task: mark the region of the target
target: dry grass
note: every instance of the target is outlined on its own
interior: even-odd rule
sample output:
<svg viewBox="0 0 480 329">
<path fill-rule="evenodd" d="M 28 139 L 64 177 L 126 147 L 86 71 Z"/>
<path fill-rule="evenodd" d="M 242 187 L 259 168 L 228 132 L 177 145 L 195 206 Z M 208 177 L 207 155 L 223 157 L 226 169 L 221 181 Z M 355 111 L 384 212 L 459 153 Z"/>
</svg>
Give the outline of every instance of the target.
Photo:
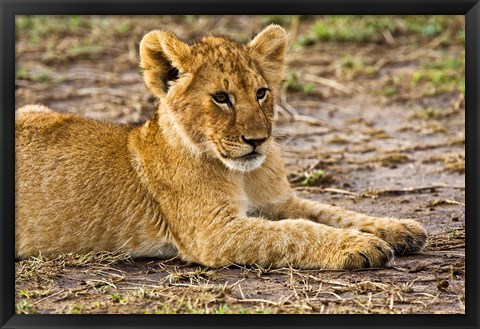
<svg viewBox="0 0 480 329">
<path fill-rule="evenodd" d="M 154 264 L 143 262 L 141 266 L 136 266 L 140 271 L 127 273 L 126 268 L 132 265 L 131 260 L 123 254 L 104 254 L 82 259 L 77 255 L 64 255 L 54 258 L 34 258 L 18 263 L 17 290 L 18 300 L 16 305 L 18 313 L 47 312 L 52 309 L 61 313 L 203 313 L 207 314 L 240 313 L 394 313 L 421 313 L 440 303 L 439 294 L 450 292 L 444 281 L 448 282 L 449 277 L 436 280 L 403 274 L 409 270 L 399 266 L 389 270 L 366 270 L 350 273 L 345 281 L 345 271 L 298 270 L 291 268 L 272 269 L 257 267 L 232 266 L 219 269 L 212 269 L 184 264 L 171 260 Z M 437 291 L 430 293 L 424 282 L 439 286 Z M 450 234 L 450 238 L 460 240 L 462 232 Z M 35 283 L 47 287 L 42 290 L 34 290 Z M 394 281 L 391 273 L 402 273 L 401 279 L 397 276 Z M 440 248 L 441 242 L 437 241 L 433 248 Z M 85 277 L 73 284 L 75 277 Z M 23 269 L 30 267 L 28 273 Z M 62 287 L 58 282 L 64 282 Z M 411 272 L 417 273 L 418 269 Z"/>
</svg>

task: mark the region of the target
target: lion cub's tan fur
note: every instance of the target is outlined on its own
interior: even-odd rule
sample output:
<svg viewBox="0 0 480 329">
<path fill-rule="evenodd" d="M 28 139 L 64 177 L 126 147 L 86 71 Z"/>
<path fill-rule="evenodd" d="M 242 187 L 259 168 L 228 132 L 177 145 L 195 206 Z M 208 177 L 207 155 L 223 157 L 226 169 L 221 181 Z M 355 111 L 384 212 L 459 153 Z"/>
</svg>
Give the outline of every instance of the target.
<svg viewBox="0 0 480 329">
<path fill-rule="evenodd" d="M 93 250 L 125 249 L 135 256 L 171 257 L 177 254 L 185 260 L 216 267 L 234 263 L 277 267 L 289 265 L 300 268 L 355 268 L 384 266 L 392 260 L 393 254 L 415 252 L 424 247 L 426 232 L 414 221 L 372 217 L 298 198 L 289 186 L 278 146 L 271 138 L 273 107 L 283 72 L 286 38 L 284 30 L 280 26 L 270 25 L 246 45 L 219 37 L 210 36 L 191 44 L 184 43 L 170 32 L 153 31 L 145 35 L 140 45 L 141 64 L 146 85 L 161 100 L 157 112 L 142 125 L 118 125 L 93 120 L 77 115 L 55 113 L 42 106 L 31 105 L 17 111 L 16 125 L 16 257 L 67 252 L 83 253 Z"/>
</svg>

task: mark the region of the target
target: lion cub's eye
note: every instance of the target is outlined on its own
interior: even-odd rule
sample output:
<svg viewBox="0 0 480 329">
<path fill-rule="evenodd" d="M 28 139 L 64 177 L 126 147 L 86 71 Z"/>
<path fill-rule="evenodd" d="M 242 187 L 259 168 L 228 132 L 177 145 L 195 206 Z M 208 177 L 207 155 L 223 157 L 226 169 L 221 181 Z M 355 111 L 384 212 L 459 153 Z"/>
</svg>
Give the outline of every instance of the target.
<svg viewBox="0 0 480 329">
<path fill-rule="evenodd" d="M 263 99 L 266 95 L 266 93 L 268 89 L 266 88 L 261 88 L 257 90 L 256 94 L 257 100 L 259 100 Z"/>
<path fill-rule="evenodd" d="M 212 95 L 212 97 L 214 100 L 216 102 L 220 104 L 230 104 L 230 100 L 227 93 L 223 92 L 219 92 Z"/>
</svg>

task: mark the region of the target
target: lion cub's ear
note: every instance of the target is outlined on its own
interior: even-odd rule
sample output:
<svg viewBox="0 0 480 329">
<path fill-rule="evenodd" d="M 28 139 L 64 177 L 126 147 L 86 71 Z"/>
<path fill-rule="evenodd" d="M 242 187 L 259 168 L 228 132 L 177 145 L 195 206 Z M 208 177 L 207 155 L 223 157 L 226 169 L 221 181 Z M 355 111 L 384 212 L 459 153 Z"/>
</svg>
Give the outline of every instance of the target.
<svg viewBox="0 0 480 329">
<path fill-rule="evenodd" d="M 165 31 L 153 30 L 144 36 L 140 43 L 140 56 L 141 60 L 140 65 L 143 70 L 144 79 L 147 86 L 156 96 L 161 97 L 165 96 L 169 86 L 169 82 L 177 79 L 180 73 L 185 72 L 185 68 L 189 66 L 190 49 L 189 45 L 180 40 L 171 32 Z"/>
<path fill-rule="evenodd" d="M 272 23 L 259 33 L 255 37 L 248 45 L 251 51 L 251 56 L 258 61 L 259 64 L 263 71 L 268 82 L 277 87 L 283 78 L 284 68 L 284 63 L 287 41 L 286 31 L 281 27 Z"/>
</svg>

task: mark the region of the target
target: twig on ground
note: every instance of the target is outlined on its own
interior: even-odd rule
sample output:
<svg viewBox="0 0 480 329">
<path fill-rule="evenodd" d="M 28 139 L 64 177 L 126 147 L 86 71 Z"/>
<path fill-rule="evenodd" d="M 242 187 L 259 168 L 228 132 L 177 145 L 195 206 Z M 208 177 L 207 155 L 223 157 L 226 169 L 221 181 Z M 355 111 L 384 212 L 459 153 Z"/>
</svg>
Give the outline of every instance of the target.
<svg viewBox="0 0 480 329">
<path fill-rule="evenodd" d="M 45 297 L 38 300 L 34 302 L 33 301 L 33 305 L 37 304 L 44 301 L 56 296 L 65 291 L 66 290 L 60 290 L 56 292 Z M 83 287 L 82 289 L 84 289 Z"/>
<path fill-rule="evenodd" d="M 439 205 L 448 204 L 465 206 L 465 203 L 460 202 L 455 200 L 445 199 L 441 199 L 443 200 L 435 200 L 428 202 L 427 206 L 429 207 L 433 207 Z"/>
<path fill-rule="evenodd" d="M 282 132 L 280 135 L 277 131 L 277 136 L 275 137 L 280 137 L 280 139 L 290 139 L 307 137 L 314 136 L 321 136 L 329 134 L 332 131 L 328 130 L 322 130 L 320 131 L 317 130 L 313 131 L 293 132 Z"/>
<path fill-rule="evenodd" d="M 241 290 L 241 286 L 239 283 L 238 288 L 238 289 L 243 300 L 245 300 L 245 296 L 242 289 Z"/>
<path fill-rule="evenodd" d="M 28 88 L 28 89 L 32 90 L 36 90 L 41 91 L 46 90 L 50 88 L 50 86 L 46 85 L 42 85 L 38 83 L 25 80 L 15 79 L 15 86 Z"/>
<path fill-rule="evenodd" d="M 396 43 L 395 39 L 391 33 L 388 29 L 385 29 L 382 33 L 382 35 L 387 43 L 390 45 L 394 45 Z"/>
<path fill-rule="evenodd" d="M 322 85 L 335 89 L 348 95 L 352 94 L 353 92 L 352 88 L 350 88 L 334 80 L 318 76 L 311 74 L 305 74 L 304 76 L 305 80 L 316 82 Z"/>
<path fill-rule="evenodd" d="M 453 113 L 457 113 L 460 109 L 461 108 L 463 103 L 464 103 L 465 98 L 464 94 L 460 93 L 459 94 L 455 99 L 453 99 L 451 107 Z"/>
<path fill-rule="evenodd" d="M 351 195 L 357 197 L 360 195 L 357 193 L 346 190 L 335 188 L 331 188 L 313 187 L 309 187 L 299 186 L 294 188 L 296 189 L 294 190 L 301 191 L 308 191 L 323 192 L 327 192 L 335 194 L 340 194 Z"/>
<path fill-rule="evenodd" d="M 449 30 L 447 31 L 431 41 L 422 47 L 416 49 L 406 54 L 398 53 L 398 49 L 387 56 L 382 58 L 376 62 L 373 66 L 376 70 L 380 70 L 384 66 L 389 63 L 401 63 L 411 61 L 425 55 L 430 51 L 435 48 L 439 45 L 444 41 L 449 38 L 451 34 Z"/>
<path fill-rule="evenodd" d="M 439 189 L 450 188 L 459 189 L 463 189 L 465 188 L 460 186 L 440 185 L 434 185 L 430 186 L 420 187 L 415 187 L 400 189 L 383 189 L 381 190 L 369 189 L 358 194 L 363 197 L 375 198 L 384 195 L 401 195 L 413 193 L 433 192 Z"/>
<path fill-rule="evenodd" d="M 320 119 L 300 114 L 297 109 L 288 103 L 287 100 L 286 92 L 282 90 L 280 100 L 280 104 L 277 104 L 275 108 L 278 113 L 280 113 L 292 121 L 303 122 L 313 125 L 321 126 L 329 128 L 333 130 L 338 130 L 337 128 L 325 121 Z"/>
<path fill-rule="evenodd" d="M 317 107 L 327 108 L 331 110 L 337 109 L 337 105 L 323 101 L 315 100 L 301 99 L 298 99 L 294 100 L 290 100 L 289 103 L 293 106 L 308 107 L 319 108 Z"/>
</svg>

